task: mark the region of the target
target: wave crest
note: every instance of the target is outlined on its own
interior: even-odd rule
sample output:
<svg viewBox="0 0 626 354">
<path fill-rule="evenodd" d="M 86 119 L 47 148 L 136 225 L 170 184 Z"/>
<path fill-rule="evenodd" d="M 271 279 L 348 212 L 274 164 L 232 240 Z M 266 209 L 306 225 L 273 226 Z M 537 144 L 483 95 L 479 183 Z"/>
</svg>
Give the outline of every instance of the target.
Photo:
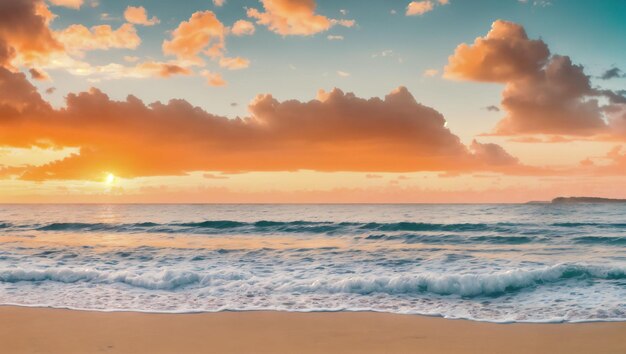
<svg viewBox="0 0 626 354">
<path fill-rule="evenodd" d="M 429 293 L 440 295 L 457 295 L 465 297 L 494 296 L 527 288 L 550 284 L 569 279 L 626 279 L 626 268 L 605 268 L 597 266 L 575 265 L 562 264 L 533 270 L 515 270 L 486 274 L 447 274 L 427 273 L 393 276 L 356 276 L 340 278 L 306 279 L 295 281 L 285 278 L 270 279 L 265 290 L 292 293 L 352 293 L 365 295 L 375 293 L 381 293 L 393 295 L 400 294 Z M 175 290 L 189 286 L 208 287 L 218 280 L 223 284 L 245 287 L 255 280 L 253 275 L 234 272 L 205 272 L 174 270 L 166 270 L 159 272 L 134 273 L 129 271 L 119 272 L 109 272 L 85 269 L 34 269 L 28 270 L 11 268 L 0 270 L 0 282 L 37 282 L 48 281 L 66 283 L 88 282 L 98 284 L 122 283 L 134 287 L 152 290 Z"/>
<path fill-rule="evenodd" d="M 488 296 L 495 296 L 541 285 L 547 285 L 571 278 L 594 279 L 626 279 L 626 268 L 604 268 L 595 266 L 573 265 L 556 265 L 549 267 L 532 270 L 512 270 L 503 272 L 486 274 L 451 274 L 447 275 L 435 274 L 402 275 L 393 277 L 380 276 L 366 277 L 351 277 L 332 282 L 321 280 L 301 289 L 301 291 L 324 291 L 334 293 L 354 293 L 366 295 L 374 293 L 403 294 L 422 293 L 426 292 L 441 295 L 457 295 L 465 297 Z"/>
</svg>

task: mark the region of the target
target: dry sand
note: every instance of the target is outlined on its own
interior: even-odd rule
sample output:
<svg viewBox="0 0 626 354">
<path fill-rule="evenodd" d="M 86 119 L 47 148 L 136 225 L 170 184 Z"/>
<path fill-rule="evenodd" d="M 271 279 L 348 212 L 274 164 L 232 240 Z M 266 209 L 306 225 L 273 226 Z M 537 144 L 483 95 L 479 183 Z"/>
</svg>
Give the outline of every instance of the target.
<svg viewBox="0 0 626 354">
<path fill-rule="evenodd" d="M 626 353 L 626 323 L 540 324 L 496 324 L 418 316 L 371 313 L 297 313 L 275 312 L 232 312 L 201 314 L 173 314 L 109 313 L 37 308 L 0 307 L 0 353 L 78 353 L 82 354 L 97 353 L 270 353 L 485 353 L 594 353 Z"/>
</svg>

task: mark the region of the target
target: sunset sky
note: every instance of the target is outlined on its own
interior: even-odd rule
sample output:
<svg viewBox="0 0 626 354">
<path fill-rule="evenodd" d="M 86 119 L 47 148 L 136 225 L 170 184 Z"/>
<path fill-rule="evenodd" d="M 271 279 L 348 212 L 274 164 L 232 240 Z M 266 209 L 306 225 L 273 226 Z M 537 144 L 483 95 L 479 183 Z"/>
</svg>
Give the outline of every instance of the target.
<svg viewBox="0 0 626 354">
<path fill-rule="evenodd" d="M 626 1 L 504 0 L 359 1 L 355 0 L 195 0 L 177 1 L 155 0 L 0 0 L 0 202 L 522 202 L 575 194 L 626 199 Z"/>
</svg>

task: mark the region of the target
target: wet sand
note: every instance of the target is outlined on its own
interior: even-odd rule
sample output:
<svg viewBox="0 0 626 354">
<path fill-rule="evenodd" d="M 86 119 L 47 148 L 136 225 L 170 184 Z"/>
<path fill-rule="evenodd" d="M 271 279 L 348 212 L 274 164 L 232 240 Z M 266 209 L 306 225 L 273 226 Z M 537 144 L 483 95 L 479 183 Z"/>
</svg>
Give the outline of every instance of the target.
<svg viewBox="0 0 626 354">
<path fill-rule="evenodd" d="M 40 308 L 6 307 L 0 307 L 0 353 L 81 353 L 301 353 L 551 353 L 596 353 L 626 353 L 626 322 L 566 324 L 497 324 L 419 316 L 372 313 L 345 313 L 230 312 L 194 314 L 154 314 L 123 312 L 108 313 Z"/>
</svg>

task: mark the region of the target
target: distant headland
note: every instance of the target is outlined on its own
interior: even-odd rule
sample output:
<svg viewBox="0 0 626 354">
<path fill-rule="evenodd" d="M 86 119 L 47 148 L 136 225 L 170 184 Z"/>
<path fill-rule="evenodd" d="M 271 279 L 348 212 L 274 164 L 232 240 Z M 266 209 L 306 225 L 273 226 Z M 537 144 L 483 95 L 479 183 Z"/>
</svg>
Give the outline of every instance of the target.
<svg viewBox="0 0 626 354">
<path fill-rule="evenodd" d="M 566 204 L 589 203 L 626 203 L 626 199 L 598 198 L 600 197 L 559 197 L 552 199 L 552 201 L 531 201 L 526 204 Z"/>
</svg>

